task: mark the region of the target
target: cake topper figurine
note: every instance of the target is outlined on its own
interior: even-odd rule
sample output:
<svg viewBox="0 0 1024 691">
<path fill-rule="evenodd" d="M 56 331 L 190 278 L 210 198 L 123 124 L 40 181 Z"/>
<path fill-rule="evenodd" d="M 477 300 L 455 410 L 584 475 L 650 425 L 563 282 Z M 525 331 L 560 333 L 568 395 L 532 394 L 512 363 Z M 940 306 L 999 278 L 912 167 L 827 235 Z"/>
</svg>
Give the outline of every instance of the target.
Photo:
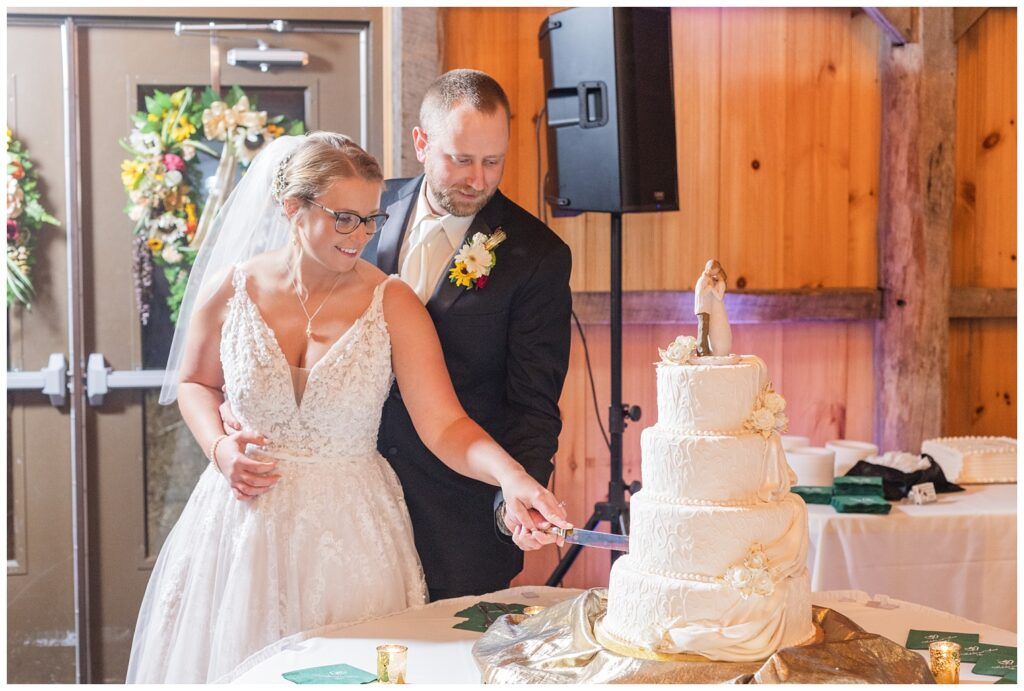
<svg viewBox="0 0 1024 691">
<path fill-rule="evenodd" d="M 729 356 L 731 347 L 731 332 L 724 304 L 727 276 L 721 264 L 716 260 L 708 260 L 702 273 L 698 279 L 694 291 L 695 305 L 694 310 L 698 322 L 697 355 L 702 357 L 712 355 Z"/>
</svg>

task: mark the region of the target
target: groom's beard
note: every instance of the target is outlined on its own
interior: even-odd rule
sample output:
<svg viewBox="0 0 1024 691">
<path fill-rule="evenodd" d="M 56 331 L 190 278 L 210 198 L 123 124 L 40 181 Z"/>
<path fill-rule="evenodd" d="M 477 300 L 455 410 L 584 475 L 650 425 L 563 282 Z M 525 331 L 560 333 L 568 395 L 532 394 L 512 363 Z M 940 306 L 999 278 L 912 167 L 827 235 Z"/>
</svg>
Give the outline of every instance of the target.
<svg viewBox="0 0 1024 691">
<path fill-rule="evenodd" d="M 438 205 L 448 213 L 458 217 L 473 216 L 486 206 L 497 191 L 497 187 L 490 190 L 481 192 L 469 187 L 456 185 L 444 187 L 442 183 L 433 176 L 428 173 L 427 178 L 428 189 L 432 192 Z M 475 199 L 467 200 L 455 197 L 455 192 L 460 192 L 467 195 L 475 195 Z"/>
</svg>

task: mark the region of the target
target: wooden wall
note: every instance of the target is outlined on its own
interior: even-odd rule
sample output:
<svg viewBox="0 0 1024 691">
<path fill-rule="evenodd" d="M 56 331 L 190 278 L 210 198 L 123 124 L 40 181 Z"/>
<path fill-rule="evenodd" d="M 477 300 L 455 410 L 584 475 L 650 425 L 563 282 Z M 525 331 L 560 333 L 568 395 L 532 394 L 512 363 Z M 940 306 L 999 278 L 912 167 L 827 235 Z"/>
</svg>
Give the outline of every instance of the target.
<svg viewBox="0 0 1024 691">
<path fill-rule="evenodd" d="M 879 52 L 886 44 L 874 22 L 861 11 L 845 9 L 674 8 L 672 12 L 674 70 L 681 211 L 672 213 L 627 215 L 624 220 L 624 286 L 626 290 L 689 290 L 708 257 L 720 258 L 733 286 L 750 289 L 818 287 L 877 287 L 876 236 L 880 126 Z M 835 438 L 872 439 L 872 322 L 735 325 L 733 350 L 758 354 L 767 361 L 775 387 L 787 397 L 792 433 L 807 435 L 818 445 Z M 990 11 L 971 31 L 960 46 L 960 61 L 975 64 L 973 86 L 986 100 L 958 95 L 958 102 L 971 101 L 977 123 L 964 137 L 984 139 L 1002 117 L 1000 144 L 975 156 L 963 179 L 976 181 L 969 232 L 959 204 L 954 254 L 973 257 L 968 268 L 954 262 L 954 285 L 1015 285 L 1013 268 L 990 271 L 996 253 L 1015 253 L 1015 127 L 1004 120 L 1015 115 L 1015 13 L 1011 10 Z M 536 120 L 545 100 L 536 31 L 552 8 L 458 8 L 443 12 L 443 68 L 472 67 L 494 75 L 508 91 L 513 106 L 512 143 L 502 188 L 509 197 L 538 214 Z M 952 324 L 949 433 L 1015 433 L 1015 324 L 984 323 Z M 581 524 L 607 492 L 608 455 L 596 418 L 580 340 L 576 333 L 562 403 L 564 428 L 556 461 L 555 492 L 568 502 L 571 518 Z M 658 346 L 696 328 L 667 325 L 627 326 L 624 335 L 623 401 L 642 406 L 645 417 L 627 428 L 624 439 L 626 482 L 640 477 L 639 430 L 656 422 L 654 362 Z M 574 249 L 573 290 L 609 290 L 609 240 L 607 215 L 586 214 L 549 223 Z M 585 327 L 602 423 L 607 421 L 609 342 L 607 326 Z M 567 586 L 584 587 L 607 583 L 608 556 L 585 551 L 564 581 Z M 530 555 L 518 583 L 543 582 L 558 557 L 551 549 Z M 970 413 L 965 390 L 988 400 L 995 389 L 1011 398 L 998 412 Z"/>
<path fill-rule="evenodd" d="M 1017 80 L 1016 9 L 991 7 L 958 42 L 957 92 L 956 177 L 950 282 L 955 287 L 1016 288 L 1017 269 L 1017 152 L 1016 129 Z M 946 423 L 946 433 L 954 435 L 1016 435 L 1017 408 L 1016 319 L 952 319 L 950 326 L 950 365 Z"/>
</svg>

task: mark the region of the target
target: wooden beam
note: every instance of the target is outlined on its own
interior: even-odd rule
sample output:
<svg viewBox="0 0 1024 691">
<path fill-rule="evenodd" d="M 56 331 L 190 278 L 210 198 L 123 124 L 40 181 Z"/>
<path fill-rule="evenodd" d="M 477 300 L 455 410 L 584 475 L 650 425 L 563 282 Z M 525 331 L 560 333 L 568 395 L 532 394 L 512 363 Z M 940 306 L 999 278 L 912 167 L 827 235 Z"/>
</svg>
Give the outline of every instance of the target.
<svg viewBox="0 0 1024 691">
<path fill-rule="evenodd" d="M 734 324 L 746 323 L 878 320 L 881 316 L 881 293 L 877 289 L 812 289 L 727 292 L 725 300 L 730 322 Z M 623 324 L 695 324 L 693 293 L 689 291 L 631 291 L 623 293 Z M 573 308 L 581 323 L 589 325 L 609 324 L 610 306 L 610 294 L 606 292 L 575 292 L 573 296 Z"/>
<path fill-rule="evenodd" d="M 918 14 L 919 8 L 911 7 L 864 7 L 863 9 L 876 23 L 892 44 L 897 46 L 917 42 L 919 33 L 918 24 Z"/>
<path fill-rule="evenodd" d="M 1017 290 L 1013 288 L 993 288 L 961 287 L 951 289 L 949 313 L 949 318 L 1017 318 Z"/>
<path fill-rule="evenodd" d="M 875 425 L 876 442 L 882 450 L 918 451 L 923 440 L 941 435 L 948 373 L 950 268 L 954 187 L 954 160 L 956 61 L 952 8 L 922 8 L 919 15 L 920 41 L 886 49 L 881 58 L 882 117 L 879 215 L 878 219 L 879 281 L 883 290 L 882 319 L 876 326 L 874 339 Z"/>
<path fill-rule="evenodd" d="M 984 7 L 954 7 L 954 28 L 953 33 L 954 41 L 959 41 L 963 36 L 985 13 L 990 8 Z"/>
</svg>

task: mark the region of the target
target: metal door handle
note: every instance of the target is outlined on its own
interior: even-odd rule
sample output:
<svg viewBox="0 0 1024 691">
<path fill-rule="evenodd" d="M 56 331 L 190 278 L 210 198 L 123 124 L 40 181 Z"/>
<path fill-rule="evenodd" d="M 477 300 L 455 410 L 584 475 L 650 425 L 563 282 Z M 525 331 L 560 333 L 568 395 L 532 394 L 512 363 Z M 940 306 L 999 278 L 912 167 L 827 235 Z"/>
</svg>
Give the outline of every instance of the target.
<svg viewBox="0 0 1024 691">
<path fill-rule="evenodd" d="M 118 371 L 106 366 L 105 358 L 102 353 L 91 353 L 88 358 L 86 372 L 86 390 L 88 403 L 92 406 L 99 406 L 103 404 L 104 396 L 112 389 L 159 388 L 163 384 L 164 370 L 126 370 Z"/>
<path fill-rule="evenodd" d="M 47 367 L 35 372 L 7 371 L 7 390 L 38 390 L 42 393 L 49 396 L 51 405 L 59 407 L 64 405 L 68 388 L 68 365 L 64 353 L 50 353 Z"/>
</svg>

